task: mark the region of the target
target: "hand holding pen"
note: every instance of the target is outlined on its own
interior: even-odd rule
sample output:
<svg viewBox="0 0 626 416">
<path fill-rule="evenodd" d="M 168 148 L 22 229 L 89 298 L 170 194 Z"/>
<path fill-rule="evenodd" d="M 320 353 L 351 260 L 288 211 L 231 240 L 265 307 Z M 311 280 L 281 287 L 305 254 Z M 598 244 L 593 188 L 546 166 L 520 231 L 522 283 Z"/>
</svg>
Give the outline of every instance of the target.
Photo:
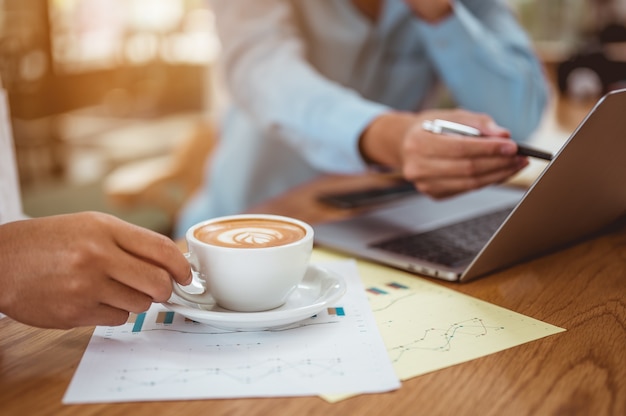
<svg viewBox="0 0 626 416">
<path fill-rule="evenodd" d="M 510 137 L 509 131 L 501 127 L 488 115 L 460 109 L 426 110 L 418 113 L 404 112 L 386 112 L 374 119 L 367 127 L 360 138 L 359 149 L 364 159 L 373 165 L 382 166 L 390 172 L 394 172 L 405 180 L 413 184 L 417 190 L 436 199 L 445 198 L 490 185 L 504 182 L 529 164 L 528 157 L 517 154 L 519 147 Z M 476 129 L 469 128 L 463 133 L 450 134 L 448 130 L 438 130 L 443 122 L 432 123 L 436 120 L 454 120 L 465 124 L 480 127 Z M 434 128 L 434 132 L 425 130 L 424 125 L 429 129 Z M 471 137 L 473 133 L 484 137 Z"/>
<path fill-rule="evenodd" d="M 475 137 L 484 137 L 478 129 L 462 124 L 440 119 L 436 119 L 434 120 L 425 120 L 422 124 L 423 129 L 430 132 L 440 134 L 454 134 Z M 526 156 L 533 157 L 549 161 L 552 160 L 553 155 L 549 153 L 517 143 L 518 149 L 516 154 Z"/>
</svg>

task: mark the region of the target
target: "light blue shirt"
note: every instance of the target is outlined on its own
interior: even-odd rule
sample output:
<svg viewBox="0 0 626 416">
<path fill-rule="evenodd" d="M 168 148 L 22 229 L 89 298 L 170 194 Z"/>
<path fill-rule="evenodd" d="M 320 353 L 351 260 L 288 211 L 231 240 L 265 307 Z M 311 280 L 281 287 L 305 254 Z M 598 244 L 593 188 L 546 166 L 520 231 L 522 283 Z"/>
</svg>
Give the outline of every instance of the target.
<svg viewBox="0 0 626 416">
<path fill-rule="evenodd" d="M 497 123 L 509 129 L 516 140 L 525 140 L 539 124 L 549 94 L 541 65 L 534 53 L 529 39 L 506 2 L 497 0 L 456 0 L 453 15 L 433 26 L 417 18 L 402 0 L 386 0 L 380 17 L 375 24 L 365 17 L 347 0 L 212 0 L 222 46 L 222 69 L 233 103 L 221 126 L 221 141 L 207 168 L 205 186 L 182 212 L 177 232 L 179 236 L 192 224 L 207 218 L 241 212 L 292 187 L 326 173 L 354 174 L 366 171 L 367 167 L 359 152 L 358 141 L 363 130 L 374 118 L 391 109 L 417 111 L 432 106 L 439 87 L 443 85 L 456 106 L 491 115 Z"/>
</svg>

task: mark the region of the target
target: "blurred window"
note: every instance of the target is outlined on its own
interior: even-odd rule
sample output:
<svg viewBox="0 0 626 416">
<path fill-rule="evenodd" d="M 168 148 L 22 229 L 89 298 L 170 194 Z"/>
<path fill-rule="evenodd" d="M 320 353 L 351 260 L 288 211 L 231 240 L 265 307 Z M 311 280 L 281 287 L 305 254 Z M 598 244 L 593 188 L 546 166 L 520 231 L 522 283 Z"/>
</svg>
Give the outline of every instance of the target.
<svg viewBox="0 0 626 416">
<path fill-rule="evenodd" d="M 214 31 L 214 18 L 205 1 L 197 0 L 48 0 L 53 66 L 56 73 L 63 74 L 108 69 L 126 65 L 135 65 L 155 61 L 178 64 L 208 64 L 218 52 L 218 44 Z"/>
</svg>

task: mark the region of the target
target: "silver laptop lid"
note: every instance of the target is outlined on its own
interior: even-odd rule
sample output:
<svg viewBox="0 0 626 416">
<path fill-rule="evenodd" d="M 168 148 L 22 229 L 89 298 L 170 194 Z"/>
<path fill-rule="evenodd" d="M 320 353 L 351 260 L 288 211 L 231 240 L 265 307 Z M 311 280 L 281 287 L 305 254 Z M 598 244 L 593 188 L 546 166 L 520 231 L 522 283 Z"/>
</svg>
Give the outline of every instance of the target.
<svg viewBox="0 0 626 416">
<path fill-rule="evenodd" d="M 599 101 L 557 153 L 553 160 L 537 179 L 503 225 L 462 276 L 460 280 L 469 280 L 487 273 L 556 249 L 585 237 L 610 224 L 626 213 L 626 88 L 609 93 Z"/>
</svg>

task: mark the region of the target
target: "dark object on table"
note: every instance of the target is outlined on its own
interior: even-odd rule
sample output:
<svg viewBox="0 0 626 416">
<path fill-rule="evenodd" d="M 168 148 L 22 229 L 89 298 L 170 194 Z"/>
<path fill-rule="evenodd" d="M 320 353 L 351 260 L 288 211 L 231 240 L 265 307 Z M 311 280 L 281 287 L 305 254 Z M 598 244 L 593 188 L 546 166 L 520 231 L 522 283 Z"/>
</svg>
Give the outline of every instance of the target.
<svg viewBox="0 0 626 416">
<path fill-rule="evenodd" d="M 417 191 L 412 183 L 402 181 L 390 186 L 369 188 L 363 190 L 335 193 L 328 193 L 319 195 L 317 199 L 321 202 L 331 206 L 346 209 L 369 206 L 391 201 L 409 195 L 415 194 Z"/>
<path fill-rule="evenodd" d="M 584 46 L 567 60 L 559 64 L 557 70 L 557 79 L 560 92 L 572 98 L 580 99 L 598 97 L 610 91 L 626 86 L 626 25 L 617 23 L 613 23 L 605 26 L 587 41 Z"/>
</svg>

